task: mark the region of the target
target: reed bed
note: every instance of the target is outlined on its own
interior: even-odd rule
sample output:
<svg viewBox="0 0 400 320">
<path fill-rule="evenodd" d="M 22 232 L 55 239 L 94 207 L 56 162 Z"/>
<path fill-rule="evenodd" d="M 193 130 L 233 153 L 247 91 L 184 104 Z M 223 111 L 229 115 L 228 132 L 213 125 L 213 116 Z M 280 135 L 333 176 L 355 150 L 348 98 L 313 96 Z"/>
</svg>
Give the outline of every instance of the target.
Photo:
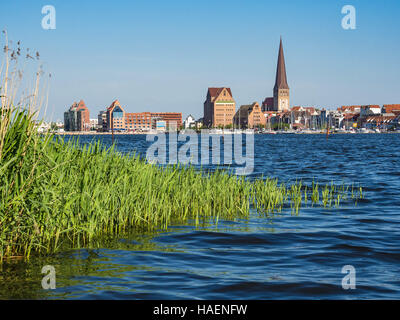
<svg viewBox="0 0 400 320">
<path fill-rule="evenodd" d="M 292 214 L 298 214 L 300 207 L 308 203 L 325 207 L 338 206 L 340 201 L 349 197 L 356 199 L 361 196 L 361 191 L 330 185 L 321 188 L 315 183 L 310 190 L 299 182 L 287 186 L 275 179 L 261 178 L 251 181 L 219 170 L 211 173 L 197 171 L 193 167 L 175 166 L 161 167 L 149 164 L 138 156 L 122 154 L 112 147 L 107 149 L 98 142 L 82 146 L 76 141 L 66 141 L 49 135 L 38 135 L 31 117 L 25 110 L 11 109 L 4 114 L 12 118 L 2 140 L 3 144 L 0 162 L 0 258 L 19 255 L 27 257 L 33 252 L 44 253 L 55 252 L 66 242 L 75 247 L 88 246 L 93 238 L 102 235 L 117 235 L 133 228 L 136 232 L 163 229 L 174 223 L 190 222 L 198 225 L 207 219 L 218 223 L 219 219 L 247 218 L 252 211 L 268 216 L 281 212 L 284 207 L 292 207 Z"/>
<path fill-rule="evenodd" d="M 38 133 L 31 100 L 28 105 L 13 105 L 6 70 L 5 79 L 0 85 L 1 105 L 0 132 L 0 263 L 4 258 L 17 257 L 29 258 L 32 253 L 43 254 L 54 252 L 63 247 L 83 247 L 102 236 L 116 236 L 131 230 L 138 233 L 165 229 L 176 223 L 192 223 L 197 226 L 206 221 L 217 223 L 219 219 L 247 218 L 253 212 L 268 216 L 281 213 L 284 208 L 291 208 L 292 214 L 298 214 L 301 205 L 337 206 L 348 197 L 356 200 L 362 196 L 362 189 L 338 187 L 333 184 L 321 187 L 316 184 L 306 188 L 300 181 L 287 186 L 275 179 L 262 178 L 251 181 L 220 170 L 210 173 L 196 170 L 192 167 L 176 166 L 161 167 L 149 164 L 138 156 L 122 154 L 113 147 L 107 149 L 98 142 L 83 146 L 76 141 L 65 141 L 50 134 L 42 135 Z M 35 88 L 34 101 L 38 94 Z M 8 60 L 5 65 L 8 71 Z"/>
</svg>

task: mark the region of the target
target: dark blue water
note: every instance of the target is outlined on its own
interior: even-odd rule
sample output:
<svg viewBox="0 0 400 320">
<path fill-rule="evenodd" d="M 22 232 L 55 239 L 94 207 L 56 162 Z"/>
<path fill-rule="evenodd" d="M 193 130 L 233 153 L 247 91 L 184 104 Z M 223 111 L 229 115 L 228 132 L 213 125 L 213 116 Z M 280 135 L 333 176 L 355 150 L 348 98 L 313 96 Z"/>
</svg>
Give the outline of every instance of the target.
<svg viewBox="0 0 400 320">
<path fill-rule="evenodd" d="M 365 198 L 357 203 L 344 203 L 338 208 L 329 209 L 308 207 L 301 209 L 299 216 L 291 216 L 290 209 L 272 218 L 262 218 L 255 214 L 248 220 L 220 221 L 218 226 L 206 225 L 197 229 L 191 226 L 173 226 L 168 231 L 143 235 L 132 235 L 119 239 L 112 239 L 101 249 L 68 250 L 52 257 L 32 259 L 29 263 L 17 262 L 4 266 L 0 290 L 0 296 L 19 298 L 129 299 L 400 299 L 400 134 L 331 135 L 327 141 L 325 135 L 255 135 L 255 170 L 252 176 L 271 176 L 287 183 L 299 179 L 311 185 L 311 181 L 359 184 L 363 187 Z M 120 151 L 145 153 L 148 145 L 144 136 L 116 136 L 117 147 Z M 57 289 L 50 292 L 40 289 L 40 268 L 46 264 L 53 264 L 57 271 Z M 347 291 L 342 288 L 342 268 L 346 265 L 353 265 L 356 271 L 356 289 Z M 110 136 L 100 136 L 105 143 L 111 143 Z M 80 138 L 82 142 L 92 140 L 93 136 Z"/>
</svg>

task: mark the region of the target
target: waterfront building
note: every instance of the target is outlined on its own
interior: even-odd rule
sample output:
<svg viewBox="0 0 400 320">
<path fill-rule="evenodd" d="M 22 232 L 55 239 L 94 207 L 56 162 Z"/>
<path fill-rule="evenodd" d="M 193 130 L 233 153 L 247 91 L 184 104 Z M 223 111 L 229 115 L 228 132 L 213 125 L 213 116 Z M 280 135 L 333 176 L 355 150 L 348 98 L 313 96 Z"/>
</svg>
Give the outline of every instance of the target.
<svg viewBox="0 0 400 320">
<path fill-rule="evenodd" d="M 383 105 L 382 112 L 383 113 L 389 113 L 400 114 L 400 104 L 392 104 L 390 105 Z"/>
<path fill-rule="evenodd" d="M 360 113 L 361 107 L 360 105 L 355 105 L 353 106 L 342 106 L 336 110 L 340 111 L 338 112 L 347 113 L 354 113 L 352 114 Z"/>
<path fill-rule="evenodd" d="M 197 129 L 201 129 L 204 125 L 204 118 L 199 118 L 195 123 L 196 130 Z"/>
<path fill-rule="evenodd" d="M 64 112 L 64 127 L 65 131 L 85 131 L 89 130 L 90 124 L 90 113 L 83 100 L 80 100 L 79 103 L 75 102 L 71 106 L 68 111 Z"/>
<path fill-rule="evenodd" d="M 361 128 L 362 127 L 366 127 L 367 122 L 366 122 L 368 117 L 378 115 L 382 114 L 381 113 L 381 107 L 378 105 L 364 105 L 360 107 L 360 112 L 359 117 L 357 122 L 357 126 Z"/>
<path fill-rule="evenodd" d="M 152 123 L 152 129 L 157 131 L 158 132 L 165 132 L 167 129 L 167 124 L 165 120 L 163 120 L 159 117 L 153 117 L 151 121 Z"/>
<path fill-rule="evenodd" d="M 196 122 L 194 117 L 191 115 L 190 115 L 185 119 L 184 124 L 184 128 L 187 129 L 194 127 L 195 127 Z"/>
<path fill-rule="evenodd" d="M 182 113 L 172 112 L 151 112 L 151 117 L 153 118 L 154 117 L 159 118 L 165 121 L 166 123 L 167 129 L 170 130 L 174 131 L 182 127 Z"/>
<path fill-rule="evenodd" d="M 100 132 L 106 132 L 107 130 L 107 112 L 105 111 L 100 111 L 98 115 L 98 123 L 97 130 Z"/>
<path fill-rule="evenodd" d="M 261 110 L 260 105 L 256 102 L 252 103 L 254 104 L 248 105 L 242 105 L 236 113 L 233 119 L 234 126 L 237 128 L 253 128 L 258 127 L 265 126 L 265 118 Z"/>
<path fill-rule="evenodd" d="M 125 121 L 125 111 L 120 104 L 118 100 L 116 100 L 107 108 L 106 115 L 107 127 L 107 131 L 124 131 L 126 130 Z"/>
<path fill-rule="evenodd" d="M 96 131 L 98 127 L 98 119 L 90 119 L 89 121 L 88 130 L 91 131 Z"/>
<path fill-rule="evenodd" d="M 381 107 L 378 105 L 365 105 L 360 107 L 360 116 L 361 118 L 373 115 L 376 115 L 381 114 Z"/>
<path fill-rule="evenodd" d="M 340 126 L 347 130 L 349 130 L 353 128 L 357 128 L 358 126 L 358 122 L 359 114 L 357 113 L 348 113 L 350 112 L 343 114 L 343 120 Z"/>
<path fill-rule="evenodd" d="M 320 111 L 319 117 L 320 115 L 320 120 L 321 128 L 323 128 L 327 126 L 327 110 L 324 108 L 323 107 Z"/>
<path fill-rule="evenodd" d="M 321 111 L 314 107 L 310 107 L 296 106 L 291 108 L 290 113 L 290 123 L 293 129 L 301 129 L 305 128 L 310 129 L 320 129 L 322 126 L 322 122 L 326 123 L 326 110 L 324 110 L 324 120 L 322 120 L 321 115 Z"/>
<path fill-rule="evenodd" d="M 395 114 L 391 113 L 387 113 L 383 114 L 379 114 L 368 116 L 365 118 L 364 123 L 364 127 L 368 129 L 373 129 L 388 130 L 394 128 L 392 127 L 396 127 L 396 123 L 397 117 Z"/>
<path fill-rule="evenodd" d="M 103 131 L 111 131 L 112 127 L 116 131 L 134 132 L 135 131 L 151 131 L 153 124 L 152 119 L 162 120 L 166 122 L 166 127 L 175 130 L 182 125 L 182 113 L 168 112 L 162 112 L 154 113 L 150 112 L 130 113 L 126 112 L 117 99 L 110 106 L 105 113 L 101 112 L 99 114 L 99 122 L 101 117 Z"/>
<path fill-rule="evenodd" d="M 204 118 L 203 122 L 204 126 L 211 127 L 225 127 L 232 124 L 233 119 L 235 112 L 236 107 L 236 103 L 233 98 L 232 93 L 230 88 L 224 87 L 217 88 L 209 87 L 207 93 L 206 100 L 204 103 Z"/>
<path fill-rule="evenodd" d="M 149 112 L 143 112 L 141 113 L 126 113 L 125 116 L 125 120 L 126 130 L 129 131 L 148 131 L 151 129 L 152 123 L 152 114 Z"/>
</svg>

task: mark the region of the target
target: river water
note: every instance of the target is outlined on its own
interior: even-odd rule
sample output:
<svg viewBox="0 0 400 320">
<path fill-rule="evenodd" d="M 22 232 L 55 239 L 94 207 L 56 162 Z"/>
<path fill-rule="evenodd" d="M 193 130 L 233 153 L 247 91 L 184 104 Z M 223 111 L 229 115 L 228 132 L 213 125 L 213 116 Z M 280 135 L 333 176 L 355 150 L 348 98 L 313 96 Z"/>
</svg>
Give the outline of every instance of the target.
<svg viewBox="0 0 400 320">
<path fill-rule="evenodd" d="M 316 207 L 301 208 L 299 216 L 292 216 L 289 208 L 273 218 L 260 217 L 255 213 L 248 220 L 220 221 L 218 226 L 206 224 L 199 228 L 188 225 L 171 226 L 167 231 L 141 235 L 132 235 L 107 241 L 102 249 L 89 249 L 69 250 L 50 257 L 32 258 L 29 263 L 17 261 L 3 265 L 1 271 L 0 298 L 5 299 L 201 299 L 400 299 L 400 134 L 339 134 L 330 136 L 328 141 L 324 135 L 255 135 L 255 169 L 250 178 L 264 175 L 278 178 L 287 184 L 299 178 L 309 185 L 314 180 L 324 184 L 329 182 L 362 185 L 365 198 L 356 204 L 348 202 L 337 208 L 327 209 Z M 149 145 L 144 135 L 126 136 L 116 136 L 117 147 L 120 151 L 145 153 Z M 47 264 L 55 266 L 56 272 L 56 290 L 42 290 L 40 269 Z M 356 288 L 345 290 L 342 286 L 342 280 L 347 274 L 342 273 L 342 268 L 348 264 L 354 267 Z M 111 136 L 80 136 L 82 144 L 97 138 L 110 145 Z"/>
</svg>

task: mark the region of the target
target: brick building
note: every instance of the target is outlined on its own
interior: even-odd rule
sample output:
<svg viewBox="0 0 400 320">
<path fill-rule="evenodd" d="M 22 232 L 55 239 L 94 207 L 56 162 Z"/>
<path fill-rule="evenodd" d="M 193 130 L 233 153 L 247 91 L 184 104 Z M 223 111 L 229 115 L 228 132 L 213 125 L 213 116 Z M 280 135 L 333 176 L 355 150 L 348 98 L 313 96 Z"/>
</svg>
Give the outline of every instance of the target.
<svg viewBox="0 0 400 320">
<path fill-rule="evenodd" d="M 217 127 L 231 125 L 234 117 L 236 104 L 233 98 L 232 93 L 230 88 L 222 87 L 220 88 L 208 88 L 206 100 L 204 103 L 204 118 L 203 122 L 204 126 L 211 127 Z"/>
<path fill-rule="evenodd" d="M 233 124 L 234 122 L 235 127 L 244 128 L 253 128 L 258 127 L 265 124 L 265 117 L 258 103 L 254 102 L 253 104 L 249 105 L 242 105 L 236 113 L 233 119 Z"/>
<path fill-rule="evenodd" d="M 140 113 L 126 113 L 125 116 L 126 129 L 129 131 L 138 130 L 146 131 L 151 129 L 152 122 L 151 121 L 152 117 L 150 112 L 144 112 Z"/>
<path fill-rule="evenodd" d="M 130 113 L 126 112 L 117 99 L 107 109 L 107 111 L 101 111 L 99 114 L 99 119 L 102 118 L 102 125 L 101 127 L 103 131 L 110 131 L 114 128 L 114 131 L 123 131 L 127 132 L 134 131 L 148 131 L 152 129 L 153 119 L 165 121 L 167 129 L 175 130 L 180 128 L 182 125 L 182 113 L 168 112 L 160 112 L 156 113 L 150 112 Z"/>
<path fill-rule="evenodd" d="M 181 128 L 182 124 L 182 113 L 168 112 L 158 112 L 156 113 L 152 112 L 151 114 L 151 118 L 158 118 L 166 122 L 166 125 L 167 129 L 171 129 L 172 130 Z"/>
<path fill-rule="evenodd" d="M 118 100 L 116 100 L 107 108 L 106 115 L 107 127 L 107 131 L 111 131 L 112 129 L 115 131 L 124 131 L 126 130 L 125 119 L 125 111 L 120 104 Z"/>
<path fill-rule="evenodd" d="M 83 100 L 80 100 L 79 103 L 75 102 L 71 106 L 68 111 L 64 112 L 64 131 L 90 131 L 90 113 Z"/>
</svg>

